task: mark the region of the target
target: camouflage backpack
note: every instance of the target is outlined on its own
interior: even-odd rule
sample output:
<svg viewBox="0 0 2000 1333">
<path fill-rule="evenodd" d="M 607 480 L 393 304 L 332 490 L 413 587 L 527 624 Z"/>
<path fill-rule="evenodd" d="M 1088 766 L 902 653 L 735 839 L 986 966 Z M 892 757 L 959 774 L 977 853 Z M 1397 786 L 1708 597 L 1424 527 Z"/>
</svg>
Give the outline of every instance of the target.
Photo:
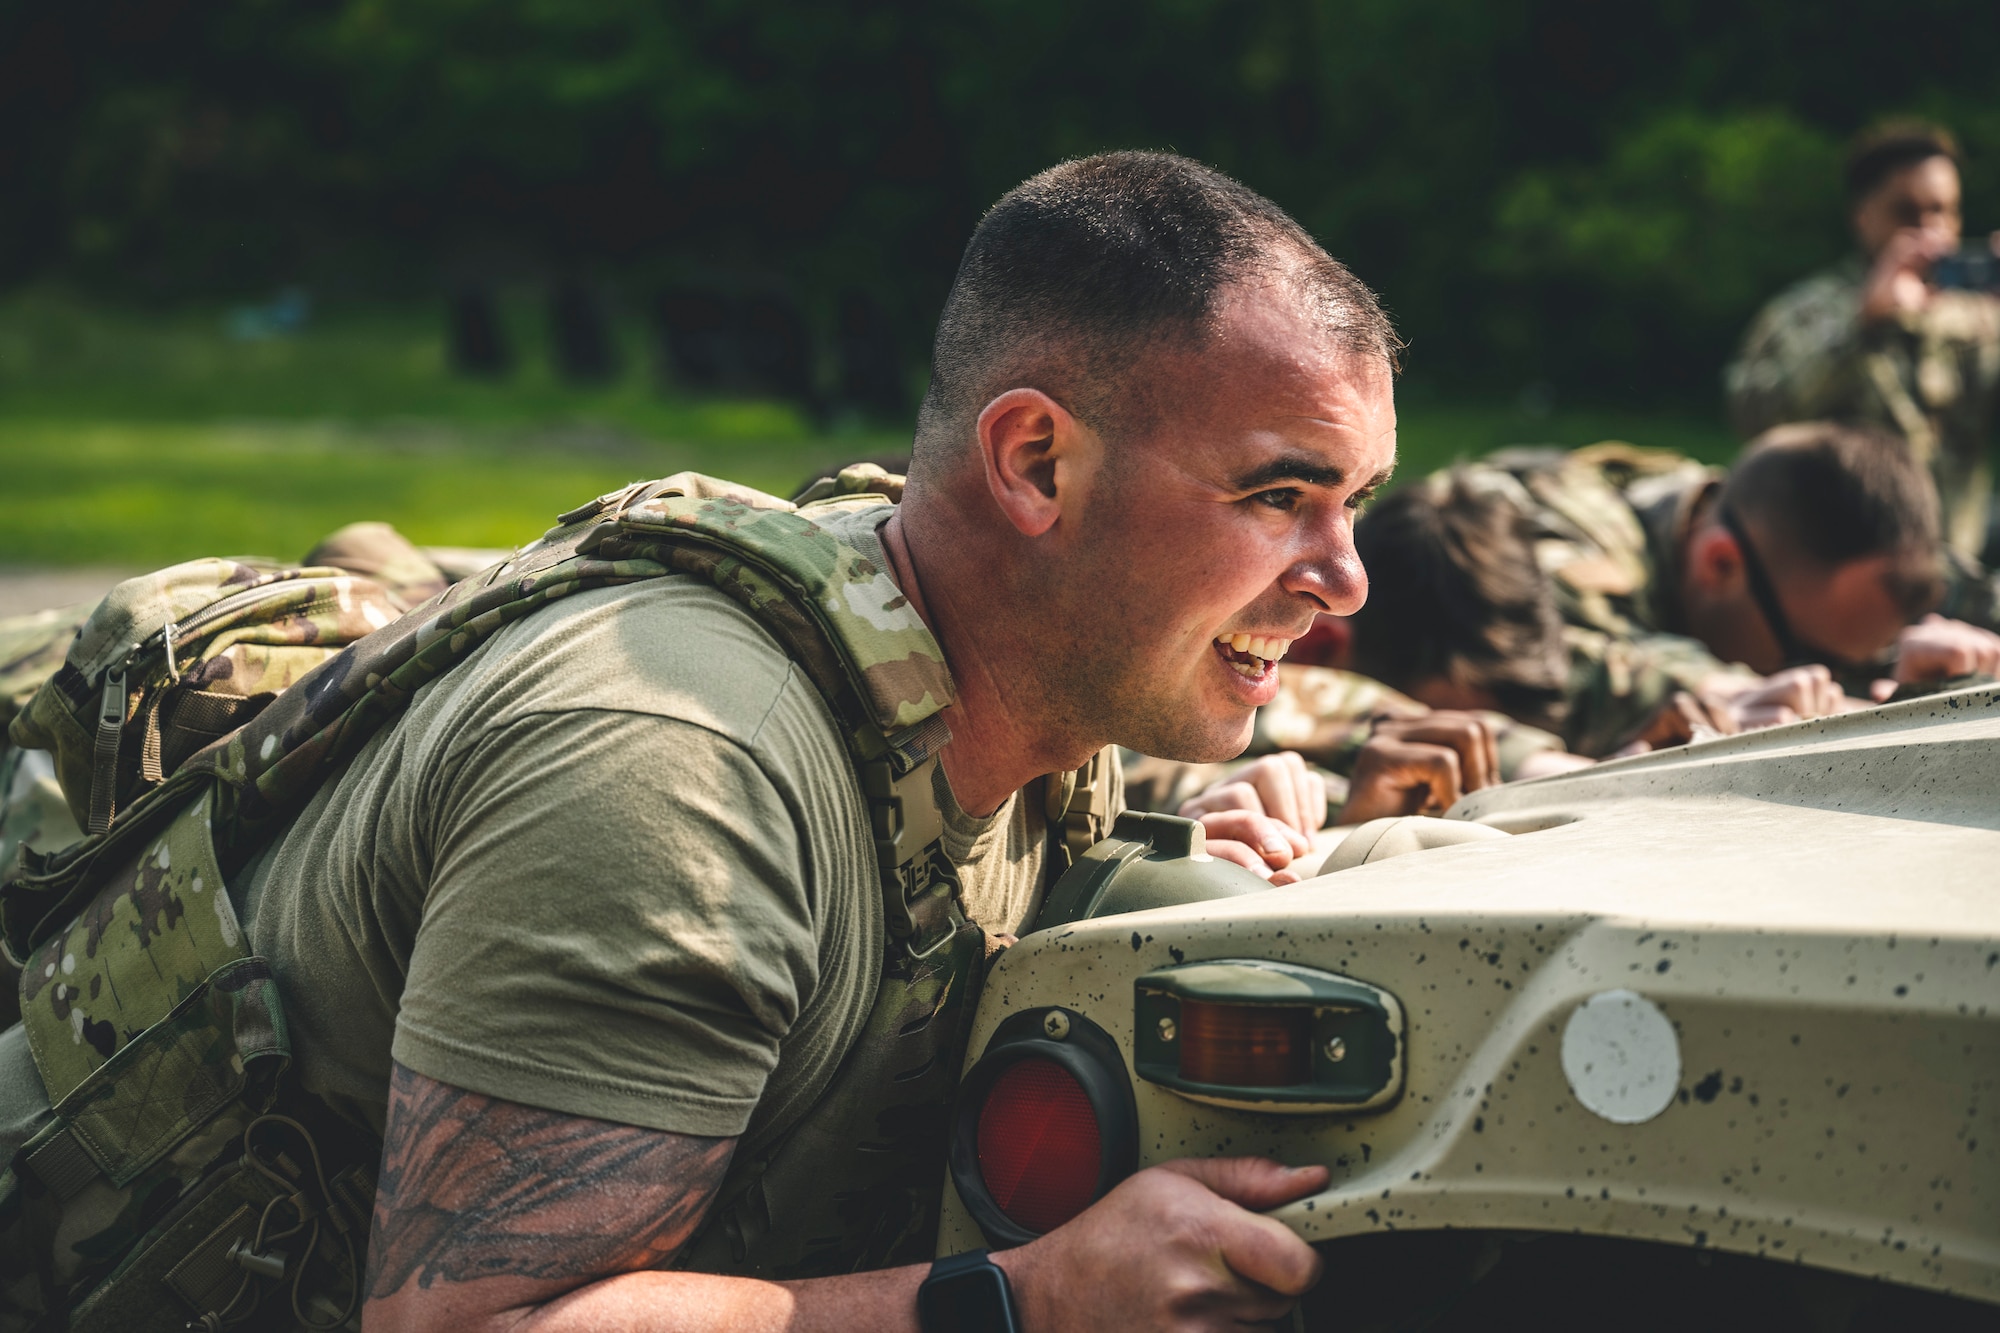
<svg viewBox="0 0 2000 1333">
<path fill-rule="evenodd" d="M 0 891 L 0 925 L 9 957 L 22 965 L 23 1024 L 55 1115 L 0 1176 L 0 1327 L 175 1329 L 285 1320 L 330 1329 L 354 1319 L 379 1145 L 285 1083 L 289 1047 L 278 988 L 265 961 L 249 955 L 224 882 L 374 732 L 393 721 L 419 687 L 462 661 L 498 629 L 571 592 L 687 572 L 711 581 L 750 610 L 815 684 L 842 732 L 869 807 L 894 942 L 867 1029 L 881 1040 L 846 1065 L 937 1071 L 908 1083 L 878 1078 L 850 1099 L 850 1120 L 898 1124 L 948 1101 L 986 939 L 957 909 L 957 874 L 944 856 L 932 778 L 953 687 L 934 639 L 882 570 L 785 502 L 690 474 L 626 488 L 568 513 L 537 543 L 364 636 L 261 704 L 255 717 L 174 767 L 162 738 L 159 780 L 146 777 L 142 732 L 140 782 L 104 830 L 52 857 L 28 855 L 24 872 Z M 922 1208 L 878 1208 L 883 1217 L 835 1252 L 787 1258 L 786 1266 L 853 1267 L 923 1246 Z M 846 1196 L 934 1190 L 942 1164 L 894 1150 Z M 154 668 L 148 637 L 118 656 L 109 645 L 92 659 L 131 673 Z M 51 685 L 53 714 L 75 720 L 70 692 Z M 841 489 L 862 491 L 879 473 L 843 474 Z M 868 493 L 826 503 L 880 505 L 885 497 Z M 783 1156 L 777 1141 L 760 1147 L 760 1163 Z"/>
<path fill-rule="evenodd" d="M 248 720 L 310 670 L 447 586 L 442 571 L 391 527 L 374 522 L 345 526 L 314 548 L 300 568 L 251 557 L 194 560 L 122 582 L 77 624 L 60 663 L 25 704 L 0 700 L 13 746 L 50 752 L 77 825 L 91 834 L 105 831 L 116 811 L 159 783 L 185 760 Z M 47 634 L 41 654 L 10 654 L 1 687 L 18 687 L 59 640 Z"/>
<path fill-rule="evenodd" d="M 331 567 L 271 568 L 225 559 L 201 559 L 118 584 L 85 621 L 59 669 L 9 728 L 15 746 L 50 751 L 75 820 L 90 835 L 104 832 L 118 810 L 154 787 L 192 755 L 242 725 L 303 676 L 343 647 L 395 619 L 401 611 L 378 584 Z"/>
</svg>

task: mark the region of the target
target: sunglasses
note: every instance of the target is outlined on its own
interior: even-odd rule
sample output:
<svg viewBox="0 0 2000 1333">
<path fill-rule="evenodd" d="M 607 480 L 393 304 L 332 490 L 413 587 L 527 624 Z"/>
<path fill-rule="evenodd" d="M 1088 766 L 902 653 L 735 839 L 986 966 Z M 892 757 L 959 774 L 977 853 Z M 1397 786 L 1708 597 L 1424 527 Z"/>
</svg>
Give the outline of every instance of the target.
<svg viewBox="0 0 2000 1333">
<path fill-rule="evenodd" d="M 1818 664 L 1826 666 L 1838 677 L 1863 678 L 1888 675 L 1895 662 L 1894 645 L 1883 654 L 1868 660 L 1851 659 L 1817 646 L 1796 634 L 1777 597 L 1774 585 L 1760 556 L 1745 527 L 1731 507 L 1725 504 L 1718 511 L 1718 520 L 1735 541 L 1740 551 L 1750 593 L 1780 648 L 1784 667 Z"/>
</svg>

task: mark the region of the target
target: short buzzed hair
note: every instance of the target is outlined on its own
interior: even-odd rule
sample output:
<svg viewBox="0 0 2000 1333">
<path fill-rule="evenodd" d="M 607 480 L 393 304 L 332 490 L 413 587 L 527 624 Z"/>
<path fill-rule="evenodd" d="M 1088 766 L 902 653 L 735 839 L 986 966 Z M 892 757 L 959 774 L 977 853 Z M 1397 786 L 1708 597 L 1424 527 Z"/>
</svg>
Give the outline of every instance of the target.
<svg viewBox="0 0 2000 1333">
<path fill-rule="evenodd" d="M 1940 590 L 1941 532 L 1937 491 L 1929 474 L 1903 439 L 1875 428 L 1828 422 L 1805 422 L 1777 426 L 1751 441 L 1723 484 L 1718 505 L 1755 524 L 1765 538 L 1767 559 L 1826 571 L 1860 558 L 1892 555 L 1891 590 L 1912 618 L 1931 608 Z"/>
<path fill-rule="evenodd" d="M 1490 694 L 1503 713 L 1547 726 L 1560 722 L 1569 662 L 1554 587 L 1536 559 L 1529 516 L 1502 490 L 1477 484 L 1476 472 L 1459 467 L 1418 480 L 1377 501 L 1355 526 L 1355 547 L 1369 578 L 1370 595 L 1353 617 L 1353 669 L 1408 693 L 1437 678 Z"/>
<path fill-rule="evenodd" d="M 983 406 L 1009 387 L 1038 387 L 1108 438 L 1144 428 L 1149 407 L 1124 375 L 1149 348 L 1168 343 L 1199 345 L 1209 333 L 1222 290 L 1244 279 L 1269 275 L 1290 283 L 1336 345 L 1395 364 L 1400 343 L 1374 294 L 1274 203 L 1214 170 L 1174 154 L 1127 151 L 1069 161 L 1041 173 L 1001 197 L 972 235 L 939 321 L 933 351 L 931 383 L 918 416 L 919 467 L 929 440 L 965 434 Z"/>
<path fill-rule="evenodd" d="M 1901 120 L 1885 123 L 1861 135 L 1850 145 L 1844 170 L 1846 191 L 1851 204 L 1859 204 L 1898 172 L 1935 157 L 1944 157 L 1957 164 L 1961 155 L 1956 140 L 1946 129 L 1926 122 Z"/>
</svg>

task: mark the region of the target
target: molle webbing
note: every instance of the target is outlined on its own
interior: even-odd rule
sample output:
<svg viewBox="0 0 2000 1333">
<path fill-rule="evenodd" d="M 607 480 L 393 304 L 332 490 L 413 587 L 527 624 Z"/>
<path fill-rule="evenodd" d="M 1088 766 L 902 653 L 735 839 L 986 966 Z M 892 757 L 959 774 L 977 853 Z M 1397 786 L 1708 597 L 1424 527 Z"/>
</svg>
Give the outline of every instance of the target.
<svg viewBox="0 0 2000 1333">
<path fill-rule="evenodd" d="M 1053 859 L 1049 879 L 1051 884 L 1087 850 L 1105 837 L 1116 813 L 1112 807 L 1112 751 L 1100 750 L 1081 769 L 1047 775 L 1044 780 L 1045 816 L 1048 822 Z"/>
</svg>

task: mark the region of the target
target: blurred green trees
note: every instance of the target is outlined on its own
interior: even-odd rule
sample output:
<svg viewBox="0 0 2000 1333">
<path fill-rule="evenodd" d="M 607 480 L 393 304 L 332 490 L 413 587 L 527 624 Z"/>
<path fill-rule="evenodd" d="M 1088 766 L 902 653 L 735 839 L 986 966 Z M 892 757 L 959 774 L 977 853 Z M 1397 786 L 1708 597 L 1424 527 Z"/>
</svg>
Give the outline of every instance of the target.
<svg viewBox="0 0 2000 1333">
<path fill-rule="evenodd" d="M 1808 266 L 1840 252 L 1846 243 L 1838 142 L 1783 111 L 1714 116 L 1680 109 L 1666 111 L 1613 140 L 1601 162 L 1525 169 L 1499 193 L 1494 213 L 1490 269 L 1512 289 L 1513 300 L 1496 311 L 1490 333 L 1496 345 L 1524 364 L 1537 358 L 1544 344 L 1568 363 L 1546 365 L 1545 375 L 1670 385 L 1691 371 L 1712 373 L 1717 349 L 1728 347 L 1751 310 Z"/>
<path fill-rule="evenodd" d="M 865 289 L 887 309 L 914 364 L 971 223 L 998 192 L 1059 157 L 1115 146 L 1168 146 L 1217 164 L 1280 201 L 1383 293 L 1410 338 L 1414 378 L 1491 392 L 1545 380 L 1566 397 L 1709 400 L 1734 334 L 1765 294 L 1842 251 L 1838 145 L 1857 128 L 1889 112 L 1929 113 L 1955 126 L 1970 152 L 1968 222 L 2000 225 L 2000 21 L 1990 0 L 1917 0 L 1871 8 L 1778 0 L 1673 0 L 1623 7 L 1582 0 L 1099 0 L 960 0 L 959 4 L 792 0 L 0 0 L 0 282 L 58 275 L 130 299 L 247 295 L 302 281 L 323 297 L 436 297 L 455 284 L 585 274 L 639 305 L 662 283 L 718 272 L 787 289 L 822 326 L 844 290 Z"/>
</svg>

